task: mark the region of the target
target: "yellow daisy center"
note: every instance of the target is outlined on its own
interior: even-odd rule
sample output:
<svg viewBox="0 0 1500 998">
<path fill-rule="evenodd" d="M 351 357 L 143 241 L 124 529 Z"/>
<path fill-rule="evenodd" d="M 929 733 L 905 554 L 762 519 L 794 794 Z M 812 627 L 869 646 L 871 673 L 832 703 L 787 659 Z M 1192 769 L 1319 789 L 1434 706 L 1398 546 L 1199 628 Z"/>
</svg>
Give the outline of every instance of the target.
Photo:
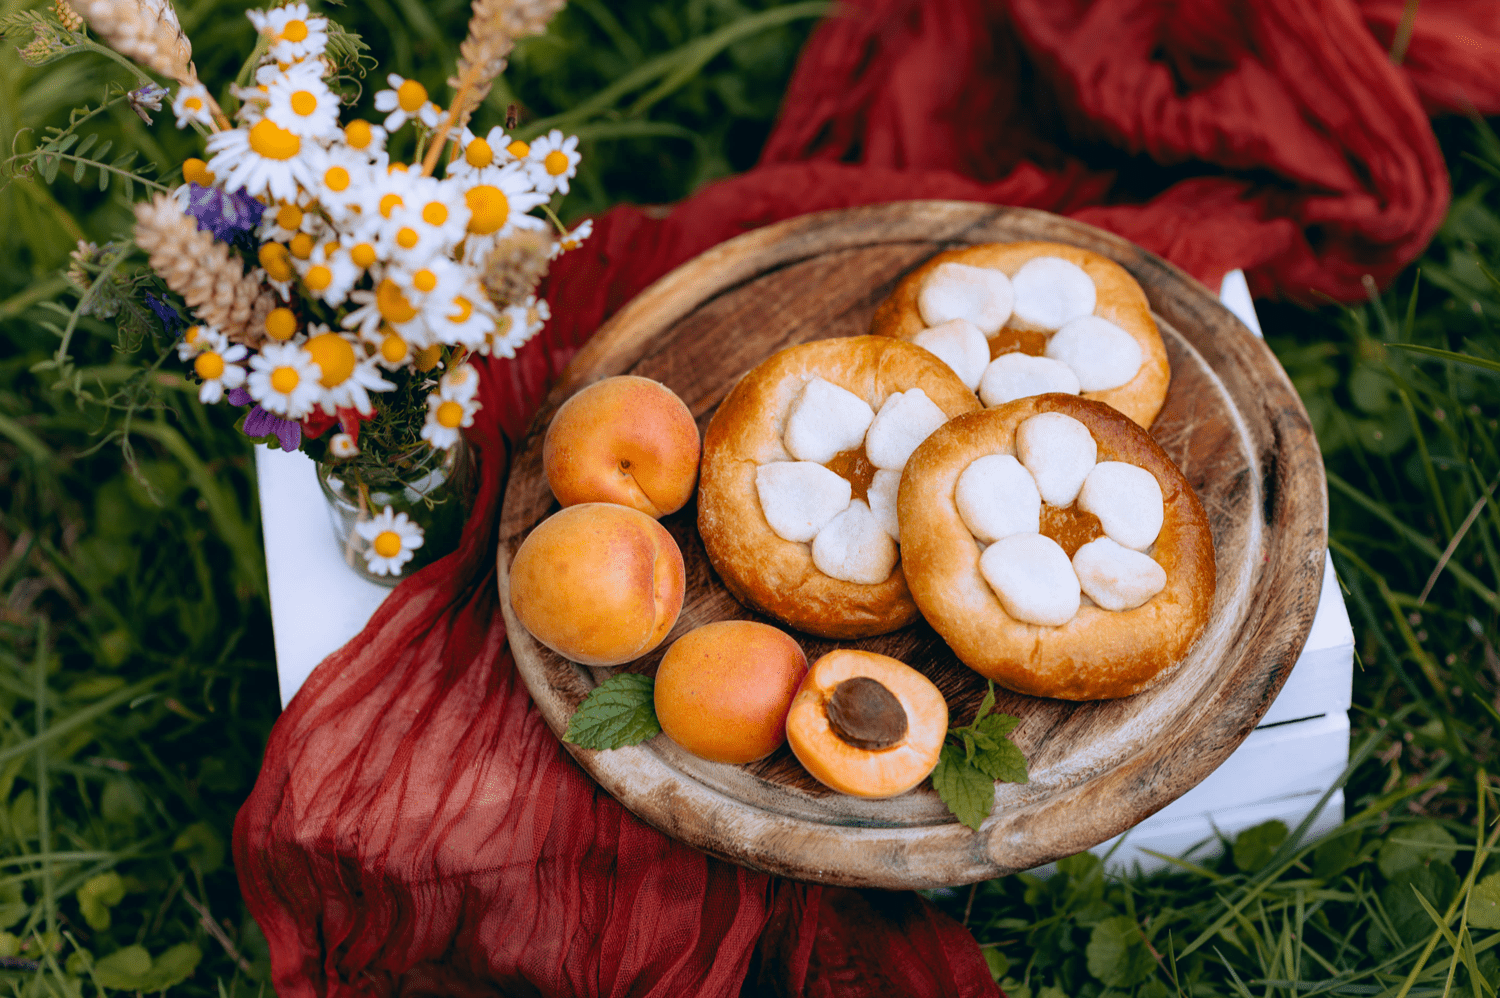
<svg viewBox="0 0 1500 998">
<path fill-rule="evenodd" d="M 329 332 L 310 338 L 305 345 L 322 372 L 320 381 L 323 386 L 331 388 L 344 382 L 352 375 L 356 360 L 352 346 L 344 338 L 333 332 Z"/>
<path fill-rule="evenodd" d="M 290 41 L 295 43 L 304 41 L 308 35 L 308 27 L 304 21 L 295 19 L 287 22 L 278 39 Z"/>
<path fill-rule="evenodd" d="M 213 174 L 207 170 L 205 161 L 197 158 L 189 158 L 183 162 L 182 171 L 184 182 L 191 183 L 196 183 L 202 186 L 210 186 L 215 178 Z"/>
<path fill-rule="evenodd" d="M 418 233 L 413 229 L 409 227 L 403 227 L 398 231 L 396 239 L 397 244 L 405 249 L 410 249 L 416 246 L 419 240 Z"/>
<path fill-rule="evenodd" d="M 272 310 L 268 315 L 265 321 L 265 331 L 270 338 L 277 341 L 285 341 L 291 338 L 296 331 L 296 318 L 294 313 L 286 307 L 279 307 Z"/>
<path fill-rule="evenodd" d="M 381 198 L 379 202 L 379 211 L 382 217 L 389 219 L 393 210 L 397 207 L 402 206 L 404 203 L 400 195 L 393 193 L 389 193 Z"/>
<path fill-rule="evenodd" d="M 393 364 L 399 363 L 407 357 L 409 349 L 406 341 L 393 332 L 389 332 L 383 339 L 380 348 L 382 358 L 387 362 Z"/>
<path fill-rule="evenodd" d="M 383 531 L 377 535 L 372 545 L 377 555 L 383 558 L 391 558 L 397 555 L 402 549 L 402 540 L 399 534 L 394 531 Z"/>
<path fill-rule="evenodd" d="M 303 281 L 309 289 L 316 292 L 325 291 L 331 284 L 333 277 L 331 270 L 327 267 L 322 265 L 315 265 L 309 269 Z"/>
<path fill-rule="evenodd" d="M 467 227 L 468 231 L 480 235 L 487 235 L 500 229 L 507 222 L 509 211 L 508 197 L 500 189 L 491 185 L 479 185 L 465 192 L 465 201 L 471 212 L 471 218 Z"/>
<path fill-rule="evenodd" d="M 517 139 L 509 144 L 506 148 L 508 153 L 519 160 L 529 155 L 530 149 L 529 144 L 521 140 Z"/>
<path fill-rule="evenodd" d="M 184 341 L 190 345 L 196 343 L 201 331 L 201 326 L 194 325 L 187 328 L 184 332 Z"/>
<path fill-rule="evenodd" d="M 198 377 L 206 381 L 219 378 L 225 371 L 225 362 L 219 354 L 212 352 L 204 352 L 195 359 L 194 369 Z"/>
<path fill-rule="evenodd" d="M 277 225 L 286 230 L 294 231 L 299 228 L 303 220 L 304 213 L 296 204 L 284 204 L 278 208 L 276 216 Z"/>
<path fill-rule="evenodd" d="M 281 161 L 289 160 L 300 152 L 301 141 L 298 136 L 276 125 L 269 118 L 263 118 L 250 128 L 248 141 L 251 150 L 264 158 Z"/>
<path fill-rule="evenodd" d="M 372 127 L 369 122 L 362 120 L 353 120 L 344 129 L 345 142 L 353 148 L 362 149 L 369 145 L 373 137 Z"/>
<path fill-rule="evenodd" d="M 283 282 L 291 280 L 294 275 L 294 271 L 286 247 L 280 243 L 270 242 L 261 246 L 258 252 L 258 258 L 261 265 L 272 280 Z"/>
<path fill-rule="evenodd" d="M 376 303 L 381 316 L 393 323 L 400 324 L 408 322 L 415 318 L 417 311 L 406 298 L 397 284 L 388 278 L 384 278 L 376 288 Z"/>
<path fill-rule="evenodd" d="M 355 245 L 350 252 L 350 258 L 357 266 L 368 269 L 377 259 L 375 248 L 369 243 L 361 243 Z"/>
<path fill-rule="evenodd" d="M 412 114 L 418 111 L 427 100 L 428 94 L 424 86 L 415 80 L 407 80 L 401 84 L 397 91 L 397 100 L 399 108 L 408 114 Z"/>
<path fill-rule="evenodd" d="M 317 111 L 318 107 L 318 99 L 313 93 L 304 90 L 295 92 L 290 99 L 290 105 L 295 114 L 306 117 Z M 548 156 L 549 170 L 550 168 L 551 156 Z"/>
<path fill-rule="evenodd" d="M 492 164 L 494 156 L 493 151 L 487 141 L 481 138 L 476 138 L 465 148 L 464 157 L 467 164 L 476 168 L 482 168 Z"/>
<path fill-rule="evenodd" d="M 350 182 L 350 178 L 346 169 L 341 166 L 333 166 L 326 171 L 323 179 L 326 186 L 332 191 L 339 192 L 346 190 Z"/>
<path fill-rule="evenodd" d="M 447 221 L 449 214 L 448 208 L 440 202 L 430 202 L 423 209 L 421 218 L 428 224 L 435 227 L 443 225 Z"/>
<path fill-rule="evenodd" d="M 460 324 L 468 321 L 472 314 L 473 306 L 471 302 L 463 296 L 459 296 L 454 299 L 453 303 L 458 310 L 456 314 L 448 316 L 451 322 L 456 324 Z M 454 383 L 462 383 L 462 379 L 457 379 Z"/>
<path fill-rule="evenodd" d="M 200 97 L 194 96 L 190 96 L 185 99 L 183 103 L 185 107 L 193 111 L 200 111 L 203 107 L 203 103 Z"/>
<path fill-rule="evenodd" d="M 284 395 L 289 394 L 297 388 L 300 383 L 300 377 L 296 369 L 289 366 L 283 366 L 275 368 L 270 377 L 270 383 L 273 390 Z"/>
<path fill-rule="evenodd" d="M 458 403 L 453 401 L 446 401 L 441 404 L 436 411 L 435 418 L 441 426 L 451 429 L 456 428 L 461 424 L 464 414 L 462 406 Z"/>
<path fill-rule="evenodd" d="M 315 239 L 308 233 L 298 232 L 290 241 L 288 245 L 290 253 L 298 259 L 305 260 L 310 257 L 315 246 Z"/>
<path fill-rule="evenodd" d="M 559 150 L 549 153 L 544 160 L 544 167 L 550 175 L 558 176 L 566 172 L 570 167 L 569 157 Z"/>
<path fill-rule="evenodd" d="M 419 290 L 425 293 L 433 290 L 437 283 L 437 277 L 431 270 L 423 269 L 416 272 L 413 276 L 413 285 Z"/>
<path fill-rule="evenodd" d="M 396 162 L 389 163 L 387 170 L 389 175 L 398 172 L 405 173 L 409 172 L 409 168 L 407 164 Z"/>
<path fill-rule="evenodd" d="M 414 365 L 418 371 L 426 372 L 435 367 L 441 356 L 441 344 L 433 344 L 418 351 L 414 359 Z"/>
</svg>

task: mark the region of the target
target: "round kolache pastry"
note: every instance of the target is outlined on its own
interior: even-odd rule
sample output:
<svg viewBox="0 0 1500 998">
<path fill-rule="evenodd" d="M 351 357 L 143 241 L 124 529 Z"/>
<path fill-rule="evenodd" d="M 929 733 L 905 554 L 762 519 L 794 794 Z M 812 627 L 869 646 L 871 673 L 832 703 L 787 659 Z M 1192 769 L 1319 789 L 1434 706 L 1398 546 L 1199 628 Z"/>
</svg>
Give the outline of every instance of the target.
<svg viewBox="0 0 1500 998">
<path fill-rule="evenodd" d="M 905 461 L 919 443 L 951 417 L 979 409 L 977 398 L 942 361 L 923 349 L 885 337 L 863 336 L 816 341 L 780 350 L 746 374 L 727 396 L 705 429 L 698 501 L 698 527 L 709 559 L 727 587 L 740 600 L 800 630 L 825 637 L 852 638 L 885 633 L 909 624 L 919 617 L 901 570 L 896 495 Z"/>
<path fill-rule="evenodd" d="M 1143 290 L 1123 267 L 1098 253 L 1065 244 L 1042 241 L 979 245 L 940 253 L 906 276 L 876 311 L 870 332 L 917 343 L 943 358 L 988 407 L 1046 392 L 1073 394 L 1106 403 L 1148 428 L 1164 403 L 1170 375 L 1168 358 Z"/>
<path fill-rule="evenodd" d="M 965 664 L 1009 689 L 1031 695 L 1076 700 L 1122 697 L 1143 691 L 1165 678 L 1184 659 L 1210 618 L 1216 575 L 1211 529 L 1198 498 L 1180 470 L 1144 430 L 1107 405 L 1063 394 L 1045 394 L 959 417 L 932 434 L 910 457 L 898 496 L 906 578 L 921 612 Z"/>
</svg>

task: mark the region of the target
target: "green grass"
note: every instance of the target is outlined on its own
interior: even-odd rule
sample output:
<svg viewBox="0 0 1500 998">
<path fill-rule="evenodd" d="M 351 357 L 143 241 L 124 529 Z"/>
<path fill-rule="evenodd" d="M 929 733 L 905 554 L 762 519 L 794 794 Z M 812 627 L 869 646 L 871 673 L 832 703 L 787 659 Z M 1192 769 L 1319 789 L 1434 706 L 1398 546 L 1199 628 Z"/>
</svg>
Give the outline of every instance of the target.
<svg viewBox="0 0 1500 998">
<path fill-rule="evenodd" d="M 1500 973 L 1500 862 L 1492 853 L 1500 673 L 1500 506 L 1483 498 L 1500 478 L 1500 373 L 1402 348 L 1405 343 L 1500 361 L 1500 289 L 1484 270 L 1500 265 L 1500 144 L 1481 126 L 1456 120 L 1439 126 L 1457 192 L 1449 221 L 1423 260 L 1387 294 L 1357 310 L 1262 307 L 1264 325 L 1312 414 L 1330 471 L 1331 539 L 1357 637 L 1354 758 L 1345 788 L 1350 818 L 1335 837 L 1314 844 L 1275 824 L 1243 833 L 1222 855 L 1156 878 L 1111 879 L 1087 856 L 1067 860 L 1049 881 L 1019 875 L 955 892 L 941 902 L 975 930 L 996 972 L 1018 998 L 1196 995 L 1492 995 Z M 70 347 L 90 402 L 31 369 L 58 349 L 44 302 L 63 291 L 56 274 L 78 238 L 106 241 L 129 217 L 121 192 L 62 170 L 55 182 L 10 176 L 0 193 L 0 554 L 0 868 L 0 985 L 30 995 L 163 990 L 204 995 L 260 993 L 267 979 L 264 941 L 245 914 L 225 852 L 235 811 L 248 792 L 275 712 L 276 689 L 251 456 L 222 407 L 202 408 L 178 376 L 160 375 L 167 403 L 131 415 L 131 465 L 120 445 L 123 414 L 98 403 L 125 384 L 139 357 L 116 351 L 110 323 L 83 317 Z M 574 0 L 545 37 L 527 41 L 476 123 L 488 127 L 514 102 L 531 128 L 565 126 L 585 136 L 585 166 L 563 213 L 592 213 L 620 201 L 673 202 L 706 180 L 749 167 L 767 134 L 813 7 L 758 0 Z M 372 42 L 372 66 L 419 78 L 439 94 L 463 27 L 462 0 L 372 0 L 334 13 Z M 19 37 L 0 50 L 0 136 L 18 153 L 33 147 L 39 129 L 130 78 L 122 68 L 90 55 L 29 69 L 13 53 Z M 199 0 L 179 5 L 205 80 L 228 80 L 252 38 L 241 0 Z M 117 150 L 134 146 L 166 181 L 195 144 L 159 118 L 152 128 L 117 106 L 90 125 Z"/>
</svg>

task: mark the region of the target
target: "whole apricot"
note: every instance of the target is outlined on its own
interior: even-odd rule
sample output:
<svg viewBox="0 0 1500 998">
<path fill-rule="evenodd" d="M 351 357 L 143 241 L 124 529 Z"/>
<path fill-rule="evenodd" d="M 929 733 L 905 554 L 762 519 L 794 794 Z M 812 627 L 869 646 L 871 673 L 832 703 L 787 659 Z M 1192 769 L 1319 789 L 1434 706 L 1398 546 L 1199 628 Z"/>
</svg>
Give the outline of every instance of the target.
<svg viewBox="0 0 1500 998">
<path fill-rule="evenodd" d="M 828 653 L 812 664 L 794 700 L 787 719 L 787 739 L 794 753 L 811 775 L 832 789 L 855 796 L 870 798 L 892 797 L 912 789 L 934 770 L 948 730 L 948 710 L 941 692 L 925 676 L 896 659 L 871 652 L 843 649 Z"/>
<path fill-rule="evenodd" d="M 721 621 L 699 627 L 673 642 L 658 666 L 654 691 L 656 715 L 664 732 L 688 752 L 711 761 L 742 765 L 762 758 L 776 750 L 785 739 L 785 721 L 793 699 L 807 671 L 807 659 L 793 637 L 770 625 L 750 621 Z"/>
<path fill-rule="evenodd" d="M 534 528 L 514 554 L 509 579 L 511 606 L 523 626 L 540 642 L 569 660 L 592 666 L 617 665 L 636 659 L 657 647 L 674 625 L 682 607 L 685 590 L 685 569 L 681 552 L 672 536 L 653 518 L 629 507 L 607 503 L 588 503 L 562 509 Z"/>
<path fill-rule="evenodd" d="M 553 418 L 543 442 L 543 469 L 554 494 L 563 507 L 585 502 L 610 502 L 629 506 L 656 518 L 678 511 L 692 497 L 697 477 L 701 445 L 697 426 L 689 409 L 675 393 L 660 383 L 638 376 L 614 376 L 592 384 L 565 401 Z"/>
</svg>

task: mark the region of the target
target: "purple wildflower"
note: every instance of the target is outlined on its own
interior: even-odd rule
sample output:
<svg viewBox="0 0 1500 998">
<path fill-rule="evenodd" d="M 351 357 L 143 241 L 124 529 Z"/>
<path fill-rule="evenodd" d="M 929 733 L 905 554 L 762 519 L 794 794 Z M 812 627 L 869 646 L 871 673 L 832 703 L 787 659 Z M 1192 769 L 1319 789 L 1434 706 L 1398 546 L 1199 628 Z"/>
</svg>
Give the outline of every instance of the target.
<svg viewBox="0 0 1500 998">
<path fill-rule="evenodd" d="M 187 324 L 179 315 L 174 308 L 163 300 L 148 292 L 144 296 L 148 305 L 162 323 L 166 334 L 174 339 L 180 334 Z"/>
<path fill-rule="evenodd" d="M 152 118 L 148 112 L 156 112 L 161 110 L 163 97 L 168 93 L 167 88 L 149 83 L 137 89 L 130 92 L 127 97 L 131 109 L 148 125 L 152 124 Z"/>
<path fill-rule="evenodd" d="M 256 439 L 275 434 L 283 450 L 289 452 L 297 449 L 301 440 L 301 428 L 298 422 L 281 418 L 268 412 L 256 403 L 246 417 L 243 426 L 243 432 L 248 436 Z M 247 389 L 241 387 L 229 390 L 225 398 L 230 404 L 241 407 L 252 404 L 254 400 Z"/>
<path fill-rule="evenodd" d="M 197 219 L 199 231 L 209 231 L 218 241 L 234 243 L 258 225 L 266 207 L 243 190 L 227 192 L 217 187 L 204 187 L 194 183 L 188 185 L 188 204 L 185 213 Z"/>
</svg>

